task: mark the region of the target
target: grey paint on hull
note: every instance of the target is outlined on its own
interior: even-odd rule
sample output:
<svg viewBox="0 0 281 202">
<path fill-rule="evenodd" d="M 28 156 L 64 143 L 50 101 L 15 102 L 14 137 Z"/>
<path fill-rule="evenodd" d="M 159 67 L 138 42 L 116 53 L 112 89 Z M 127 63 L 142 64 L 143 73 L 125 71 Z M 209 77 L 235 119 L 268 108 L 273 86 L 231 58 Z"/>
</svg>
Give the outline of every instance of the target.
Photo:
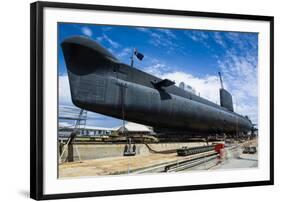
<svg viewBox="0 0 281 202">
<path fill-rule="evenodd" d="M 99 44 L 94 41 L 84 37 L 73 37 L 66 40 L 61 44 L 65 59 L 68 72 L 72 100 L 74 105 L 87 110 L 121 119 L 124 117 L 126 120 L 151 126 L 168 131 L 184 131 L 194 133 L 226 133 L 247 132 L 252 129 L 252 124 L 250 120 L 238 114 L 194 94 L 186 91 L 174 85 L 160 88 L 153 84 L 163 80 L 140 70 L 129 66 L 118 61 L 115 57 Z"/>
</svg>

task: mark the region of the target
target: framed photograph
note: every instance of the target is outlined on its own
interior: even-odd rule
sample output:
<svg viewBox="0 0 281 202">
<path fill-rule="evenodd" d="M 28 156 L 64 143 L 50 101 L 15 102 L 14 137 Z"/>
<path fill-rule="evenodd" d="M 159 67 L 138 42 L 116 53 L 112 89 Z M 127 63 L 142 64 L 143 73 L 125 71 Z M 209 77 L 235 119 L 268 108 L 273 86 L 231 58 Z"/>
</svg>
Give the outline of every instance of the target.
<svg viewBox="0 0 281 202">
<path fill-rule="evenodd" d="M 31 148 L 30 190 L 31 196 L 35 200 L 81 197 L 161 192 L 266 185 L 273 185 L 273 54 L 274 17 L 264 16 L 142 8 L 47 2 L 36 2 L 31 4 Z"/>
</svg>

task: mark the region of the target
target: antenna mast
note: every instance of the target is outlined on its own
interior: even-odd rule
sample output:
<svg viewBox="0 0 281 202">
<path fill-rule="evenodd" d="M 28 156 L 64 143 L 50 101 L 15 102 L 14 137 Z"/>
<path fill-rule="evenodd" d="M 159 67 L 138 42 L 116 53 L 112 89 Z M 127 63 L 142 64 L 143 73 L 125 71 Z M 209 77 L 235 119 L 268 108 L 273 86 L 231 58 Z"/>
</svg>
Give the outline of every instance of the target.
<svg viewBox="0 0 281 202">
<path fill-rule="evenodd" d="M 224 90 L 222 78 L 221 75 L 221 74 L 222 73 L 218 72 L 220 80 L 222 90 L 223 88 Z"/>
</svg>

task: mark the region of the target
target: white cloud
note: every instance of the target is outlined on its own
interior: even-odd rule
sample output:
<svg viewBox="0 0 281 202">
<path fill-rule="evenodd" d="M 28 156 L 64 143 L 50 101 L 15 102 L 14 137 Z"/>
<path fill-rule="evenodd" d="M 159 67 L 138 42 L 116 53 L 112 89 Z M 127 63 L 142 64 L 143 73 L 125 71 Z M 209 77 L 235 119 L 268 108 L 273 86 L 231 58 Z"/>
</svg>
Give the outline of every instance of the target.
<svg viewBox="0 0 281 202">
<path fill-rule="evenodd" d="M 157 60 L 159 59 L 150 58 L 148 55 L 145 62 L 146 62 L 146 64 L 144 68 L 143 66 L 144 71 L 153 75 L 158 76 L 160 75 L 160 77 L 165 73 L 172 72 L 175 68 L 172 67 L 167 65 L 161 61 Z"/>
<path fill-rule="evenodd" d="M 213 38 L 217 44 L 221 45 L 222 47 L 226 48 L 226 44 L 224 40 L 222 34 L 221 36 L 221 32 L 214 32 L 213 34 Z"/>
<path fill-rule="evenodd" d="M 211 47 L 209 44 L 209 40 L 212 40 L 223 48 L 225 48 L 227 47 L 225 41 L 225 36 L 224 38 L 225 33 L 219 32 L 209 32 L 208 35 L 205 31 L 195 30 L 187 30 L 189 31 L 185 31 L 185 34 L 194 41 L 202 44 L 208 48 L 210 49 Z"/>
<path fill-rule="evenodd" d="M 109 31 L 113 29 L 112 27 L 102 27 L 102 30 L 105 31 Z"/>
<path fill-rule="evenodd" d="M 209 40 L 209 35 L 204 32 L 205 31 L 195 30 L 188 30 L 184 32 L 185 34 L 186 35 L 194 41 L 200 43 L 201 43 L 208 48 L 210 48 L 210 46 L 207 41 Z"/>
<path fill-rule="evenodd" d="M 83 34 L 89 37 L 91 37 L 93 35 L 92 31 L 89 27 L 85 26 L 81 28 L 83 29 L 81 30 Z"/>
<path fill-rule="evenodd" d="M 162 43 L 162 41 L 161 36 L 159 34 L 152 32 L 151 31 L 150 35 L 152 38 L 150 42 L 152 44 L 155 46 L 165 45 Z"/>
<path fill-rule="evenodd" d="M 222 72 L 223 80 L 227 90 L 233 95 L 234 110 L 243 115 L 248 115 L 253 122 L 257 123 L 258 117 L 258 80 L 257 63 L 258 57 L 257 53 L 258 45 L 257 40 L 253 34 L 246 34 L 246 33 L 242 35 L 234 32 L 210 32 L 208 35 L 201 31 L 186 31 L 185 34 L 195 41 L 201 43 L 208 48 L 210 48 L 209 44 L 209 40 L 214 41 L 224 51 L 223 55 L 217 56 L 218 55 L 213 55 L 216 59 L 219 67 Z"/>
<path fill-rule="evenodd" d="M 123 48 L 117 55 L 118 58 L 123 58 L 128 57 L 125 59 L 129 58 L 129 57 L 132 53 L 133 49 L 131 48 Z"/>
<path fill-rule="evenodd" d="M 100 42 L 104 41 L 108 43 L 111 47 L 115 48 L 119 48 L 120 46 L 120 44 L 114 41 L 105 34 L 101 35 L 103 36 L 97 37 L 98 42 L 99 41 Z"/>
<path fill-rule="evenodd" d="M 134 28 L 139 31 L 150 33 L 150 30 L 147 28 L 139 27 Z"/>
<path fill-rule="evenodd" d="M 156 31 L 152 31 L 148 28 L 144 28 L 140 27 L 135 29 L 137 30 L 149 34 L 151 38 L 149 41 L 149 43 L 157 47 L 164 47 L 167 49 L 167 53 L 169 53 L 173 51 L 178 47 L 177 44 L 178 43 L 173 43 L 173 39 L 174 41 L 176 39 L 176 35 L 170 30 L 166 29 L 156 29 Z"/>
<path fill-rule="evenodd" d="M 59 78 L 59 104 L 68 105 L 72 105 L 72 103 L 71 99 L 69 83 L 68 77 L 65 73 L 65 75 L 60 75 Z"/>
<path fill-rule="evenodd" d="M 253 122 L 257 124 L 258 116 L 258 82 L 257 61 L 257 57 L 252 52 L 248 52 L 248 54 L 242 56 L 238 56 L 235 52 L 231 51 L 227 51 L 226 55 L 223 59 L 218 62 L 223 74 L 224 82 L 228 84 L 228 89 L 233 96 L 233 100 L 236 113 L 237 112 L 244 115 L 248 115 Z"/>
<path fill-rule="evenodd" d="M 165 33 L 168 37 L 172 38 L 176 38 L 176 36 L 171 30 L 167 29 L 156 29 L 160 32 Z"/>
<path fill-rule="evenodd" d="M 202 31 L 190 30 L 186 31 L 185 30 L 185 34 L 190 37 L 193 41 L 203 42 L 209 38 L 207 34 Z"/>
<path fill-rule="evenodd" d="M 219 91 L 220 85 L 217 76 L 213 76 L 207 75 L 205 77 L 199 78 L 201 77 L 196 77 L 190 74 L 188 74 L 184 72 L 170 72 L 172 73 L 168 73 L 164 74 L 162 78 L 167 78 L 175 81 L 178 86 L 180 82 L 184 82 L 185 84 L 189 85 L 195 89 L 197 96 L 200 92 L 200 96 L 205 98 L 215 103 L 219 104 Z"/>
<path fill-rule="evenodd" d="M 209 75 L 204 76 L 206 77 L 197 77 L 191 74 L 185 73 L 187 72 L 177 71 L 171 71 L 167 68 L 165 64 L 158 63 L 153 65 L 146 68 L 146 71 L 160 78 L 164 79 L 166 78 L 176 82 L 176 84 L 178 87 L 180 82 L 184 82 L 185 84 L 190 86 L 194 89 L 195 89 L 197 96 L 200 92 L 200 96 L 209 100 L 215 103 L 219 104 L 219 92 L 220 84 L 217 76 Z"/>
<path fill-rule="evenodd" d="M 244 103 L 236 104 L 234 101 L 235 105 L 236 112 L 243 114 L 248 116 L 253 123 L 258 124 L 258 116 L 257 103 L 253 104 L 250 103 L 246 104 L 248 103 Z"/>
</svg>

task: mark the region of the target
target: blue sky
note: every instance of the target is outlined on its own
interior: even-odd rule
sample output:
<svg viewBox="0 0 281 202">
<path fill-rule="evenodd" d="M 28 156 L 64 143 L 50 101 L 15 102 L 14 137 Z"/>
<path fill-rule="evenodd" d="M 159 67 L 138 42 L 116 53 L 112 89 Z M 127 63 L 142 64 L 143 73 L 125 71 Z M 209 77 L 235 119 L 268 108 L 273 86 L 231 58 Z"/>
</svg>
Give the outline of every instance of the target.
<svg viewBox="0 0 281 202">
<path fill-rule="evenodd" d="M 219 104 L 219 88 L 218 71 L 222 72 L 225 87 L 233 96 L 235 111 L 244 115 L 248 115 L 257 124 L 258 110 L 258 82 L 257 78 L 258 48 L 258 33 L 223 32 L 219 31 L 188 30 L 157 28 L 129 27 L 125 26 L 113 26 L 82 24 L 67 24 L 63 23 L 58 25 L 59 33 L 58 37 L 59 55 L 58 59 L 59 65 L 59 105 L 72 105 L 69 92 L 68 81 L 65 64 L 61 48 L 59 44 L 65 39 L 72 36 L 83 35 L 99 42 L 121 61 L 128 64 L 130 63 L 130 56 L 133 49 L 136 48 L 146 57 L 141 61 L 135 60 L 135 67 L 160 77 L 175 80 L 177 85 L 182 81 L 191 86 L 195 89 L 197 94 Z M 93 113 L 89 113 L 89 119 L 88 124 L 96 126 L 111 127 L 121 124 L 120 120 Z"/>
</svg>

